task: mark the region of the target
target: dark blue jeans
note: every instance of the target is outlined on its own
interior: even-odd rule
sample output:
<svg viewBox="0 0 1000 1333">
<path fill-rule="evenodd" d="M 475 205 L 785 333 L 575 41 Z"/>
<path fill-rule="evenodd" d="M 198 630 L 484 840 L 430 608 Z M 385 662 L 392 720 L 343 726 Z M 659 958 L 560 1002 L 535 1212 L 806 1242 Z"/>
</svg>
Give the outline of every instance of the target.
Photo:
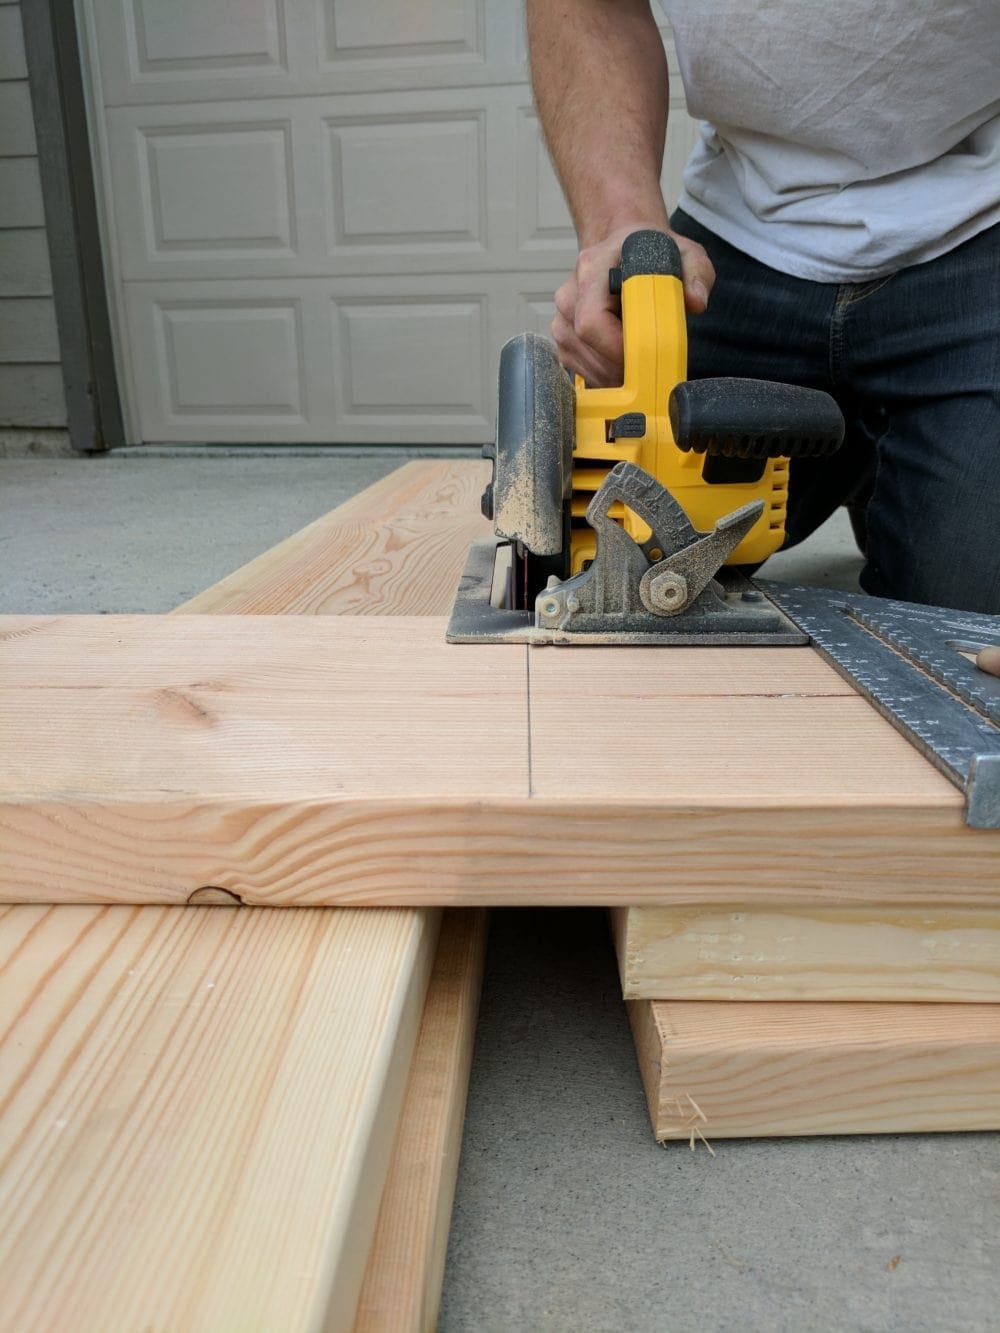
<svg viewBox="0 0 1000 1333">
<path fill-rule="evenodd" d="M 841 285 L 812 282 L 784 275 L 750 258 L 677 209 L 671 226 L 704 246 L 718 273 L 707 312 L 689 319 L 689 376 L 745 376 L 812 386 L 829 392 L 840 405 L 848 427 L 842 450 L 826 461 L 794 460 L 791 465 L 786 547 L 803 540 L 843 503 L 867 526 L 863 588 L 874 595 L 1000 614 L 1000 227 L 992 228 L 937 259 L 867 283 Z"/>
</svg>

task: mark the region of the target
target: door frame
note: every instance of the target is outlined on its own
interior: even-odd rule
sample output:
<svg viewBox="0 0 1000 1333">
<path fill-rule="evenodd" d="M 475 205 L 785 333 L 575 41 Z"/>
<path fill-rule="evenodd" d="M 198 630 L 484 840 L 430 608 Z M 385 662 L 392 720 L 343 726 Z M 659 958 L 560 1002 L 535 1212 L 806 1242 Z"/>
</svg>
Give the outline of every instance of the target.
<svg viewBox="0 0 1000 1333">
<path fill-rule="evenodd" d="M 79 45 L 73 0 L 30 0 L 20 5 L 34 119 L 64 385 L 70 443 L 75 450 L 85 453 L 103 452 L 126 443 L 106 284 Z"/>
</svg>

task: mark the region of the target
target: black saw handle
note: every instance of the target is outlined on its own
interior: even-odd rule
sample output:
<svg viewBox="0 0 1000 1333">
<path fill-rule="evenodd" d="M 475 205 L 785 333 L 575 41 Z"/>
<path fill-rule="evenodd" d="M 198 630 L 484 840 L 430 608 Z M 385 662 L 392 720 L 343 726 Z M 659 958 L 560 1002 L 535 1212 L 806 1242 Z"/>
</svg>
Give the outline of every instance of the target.
<svg viewBox="0 0 1000 1333">
<path fill-rule="evenodd" d="M 840 409 L 830 395 L 822 391 L 784 383 L 738 378 L 708 378 L 677 383 L 669 398 L 669 416 L 676 446 L 683 451 L 728 459 L 761 461 L 778 457 L 827 457 L 843 443 L 845 425 Z"/>
</svg>

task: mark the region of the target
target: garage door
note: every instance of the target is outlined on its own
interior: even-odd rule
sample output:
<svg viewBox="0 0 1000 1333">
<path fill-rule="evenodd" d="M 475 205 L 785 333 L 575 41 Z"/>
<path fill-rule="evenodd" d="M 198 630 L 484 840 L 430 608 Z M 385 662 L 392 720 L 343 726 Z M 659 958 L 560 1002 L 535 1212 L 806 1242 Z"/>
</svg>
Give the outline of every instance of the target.
<svg viewBox="0 0 1000 1333">
<path fill-rule="evenodd" d="M 491 437 L 498 349 L 515 331 L 548 328 L 552 292 L 573 262 L 573 230 L 541 142 L 527 84 L 521 6 L 507 0 L 83 0 L 80 13 L 103 217 L 105 256 L 117 326 L 120 375 L 132 441 L 225 442 L 477 443 Z M 666 174 L 668 198 L 674 196 L 694 128 L 679 104 L 673 113 Z"/>
</svg>

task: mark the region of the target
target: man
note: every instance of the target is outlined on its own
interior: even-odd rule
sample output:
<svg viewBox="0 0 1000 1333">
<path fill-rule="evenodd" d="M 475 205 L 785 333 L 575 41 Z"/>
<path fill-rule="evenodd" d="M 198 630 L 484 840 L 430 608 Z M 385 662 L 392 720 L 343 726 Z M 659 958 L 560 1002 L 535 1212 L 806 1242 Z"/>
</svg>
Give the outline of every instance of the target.
<svg viewBox="0 0 1000 1333">
<path fill-rule="evenodd" d="M 690 110 L 703 123 L 678 209 L 669 220 L 659 185 L 668 109 L 668 78 L 664 50 L 647 0 L 527 0 L 533 87 L 548 145 L 574 218 L 581 250 L 573 274 L 557 293 L 552 331 L 563 363 L 595 385 L 621 383 L 622 335 L 607 277 L 627 233 L 647 226 L 671 231 L 681 249 L 689 324 L 689 373 L 787 380 L 824 389 L 836 398 L 848 423 L 845 445 L 831 460 L 792 462 L 786 544 L 802 541 L 841 504 L 848 504 L 867 559 L 860 583 L 871 594 L 1000 614 L 1000 9 L 995 0 L 888 0 L 842 0 L 835 6 L 812 0 L 666 0 Z"/>
</svg>

